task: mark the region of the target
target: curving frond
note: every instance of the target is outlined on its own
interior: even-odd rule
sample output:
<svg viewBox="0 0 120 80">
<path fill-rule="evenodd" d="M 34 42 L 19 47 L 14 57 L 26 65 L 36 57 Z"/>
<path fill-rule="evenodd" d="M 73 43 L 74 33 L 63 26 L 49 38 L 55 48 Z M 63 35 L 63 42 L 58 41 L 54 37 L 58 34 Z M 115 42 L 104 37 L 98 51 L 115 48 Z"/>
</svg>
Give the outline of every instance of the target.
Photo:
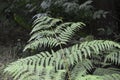
<svg viewBox="0 0 120 80">
<path fill-rule="evenodd" d="M 54 47 L 59 45 L 60 43 L 57 39 L 49 37 L 45 37 L 47 38 L 39 38 L 33 41 L 26 45 L 23 51 L 25 51 L 27 49 L 37 49 L 39 47 Z M 60 42 L 62 43 L 60 44 L 66 44 L 64 43 Z"/>
<path fill-rule="evenodd" d="M 67 22 L 69 23 L 65 23 L 61 24 L 54 29 L 52 30 L 44 30 L 38 31 L 33 34 L 29 40 L 29 42 L 37 38 L 42 37 L 55 37 L 55 35 L 57 35 L 61 33 L 66 27 L 71 25 L 73 23 L 71 22 Z"/>
<path fill-rule="evenodd" d="M 21 78 L 20 76 L 25 74 L 27 75 L 31 74 L 30 75 L 34 73 L 35 75 L 39 75 L 39 77 L 42 77 L 45 73 L 45 76 L 43 77 L 47 76 L 48 77 L 51 71 L 52 73 L 52 69 L 55 74 L 55 71 L 64 70 L 66 71 L 66 64 L 68 67 L 73 66 L 74 66 L 79 63 L 80 65 L 80 62 L 82 67 L 79 69 L 83 69 L 83 73 L 82 71 L 81 74 L 84 73 L 86 73 L 86 70 L 89 70 L 89 72 L 92 68 L 92 64 L 90 60 L 86 60 L 85 59 L 87 59 L 87 57 L 89 57 L 94 54 L 98 55 L 106 52 L 116 48 L 119 49 L 120 49 L 120 45 L 114 42 L 110 41 L 99 40 L 96 40 L 92 41 L 87 41 L 80 44 L 75 45 L 71 47 L 60 50 L 56 51 L 58 52 L 51 51 L 51 53 L 47 52 L 41 52 L 41 53 L 34 56 L 28 57 L 24 59 L 21 59 L 17 61 L 10 64 L 5 70 L 5 72 L 10 74 L 11 75 L 15 78 L 14 80 L 18 79 L 16 78 Z M 49 78 L 45 79 L 45 80 L 49 80 L 47 79 Z M 81 73 L 79 72 L 78 72 L 79 74 Z M 85 61 L 84 63 L 84 59 L 85 60 Z M 77 77 L 76 80 L 78 79 Z M 63 52 L 64 50 L 64 54 Z M 46 72 L 47 70 L 47 74 Z M 42 74 L 43 72 L 44 74 Z"/>
<path fill-rule="evenodd" d="M 83 76 L 87 75 L 88 71 L 92 71 L 90 70 L 94 67 L 93 66 L 90 60 L 86 59 L 87 60 L 82 60 L 84 61 L 80 62 L 77 64 L 75 66 L 72 70 L 71 72 L 71 76 L 72 80 L 77 80 L 77 77 L 82 76 Z M 78 72 L 78 70 L 79 70 L 79 71 Z"/>
<path fill-rule="evenodd" d="M 108 62 L 109 61 L 117 65 L 120 65 L 120 51 L 118 49 L 117 51 L 109 52 L 111 53 L 107 55 L 105 59 L 105 62 Z"/>
</svg>

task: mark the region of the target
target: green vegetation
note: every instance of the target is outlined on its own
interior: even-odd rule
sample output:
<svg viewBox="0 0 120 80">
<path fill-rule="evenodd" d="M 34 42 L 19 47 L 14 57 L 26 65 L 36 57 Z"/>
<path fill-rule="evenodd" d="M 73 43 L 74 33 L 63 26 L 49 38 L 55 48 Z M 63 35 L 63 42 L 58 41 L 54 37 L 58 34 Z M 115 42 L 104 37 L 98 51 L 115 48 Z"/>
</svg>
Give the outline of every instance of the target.
<svg viewBox="0 0 120 80">
<path fill-rule="evenodd" d="M 119 28 L 120 23 L 119 0 L 11 0 L 13 1 L 7 0 L 0 0 L 0 80 L 120 80 L 120 32 Z"/>
<path fill-rule="evenodd" d="M 71 22 L 63 23 L 61 19 L 57 19 L 44 16 L 39 18 L 38 18 L 34 21 L 33 26 L 33 28 L 31 32 L 32 35 L 27 46 L 23 49 L 25 50 L 29 49 L 34 50 L 40 50 L 43 46 L 44 48 L 49 47 L 51 51 L 45 51 L 41 52 L 38 54 L 22 59 L 19 60 L 12 63 L 6 68 L 5 68 L 4 72 L 12 76 L 13 76 L 13 80 L 61 80 L 84 80 L 89 79 L 94 80 L 92 79 L 99 80 L 106 80 L 111 77 L 111 80 L 118 80 L 120 79 L 120 75 L 119 68 L 116 66 L 120 64 L 119 58 L 120 54 L 120 46 L 119 44 L 112 41 L 104 40 L 99 40 L 85 41 L 72 44 L 69 46 L 67 46 L 68 44 L 75 34 L 75 32 L 85 25 L 85 24 L 81 22 L 76 22 L 78 23 Z M 60 47 L 58 48 L 54 50 L 55 47 Z M 58 25 L 58 22 L 62 22 L 60 23 Z"/>
</svg>

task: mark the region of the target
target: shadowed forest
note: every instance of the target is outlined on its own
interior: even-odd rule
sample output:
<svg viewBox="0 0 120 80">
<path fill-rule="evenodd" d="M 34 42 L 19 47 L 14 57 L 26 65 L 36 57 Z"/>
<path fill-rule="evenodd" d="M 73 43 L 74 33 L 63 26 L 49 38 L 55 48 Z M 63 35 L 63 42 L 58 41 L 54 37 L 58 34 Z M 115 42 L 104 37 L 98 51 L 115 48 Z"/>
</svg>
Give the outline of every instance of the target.
<svg viewBox="0 0 120 80">
<path fill-rule="evenodd" d="M 120 80 L 120 22 L 120 0 L 0 0 L 0 80 L 109 80 Z"/>
</svg>

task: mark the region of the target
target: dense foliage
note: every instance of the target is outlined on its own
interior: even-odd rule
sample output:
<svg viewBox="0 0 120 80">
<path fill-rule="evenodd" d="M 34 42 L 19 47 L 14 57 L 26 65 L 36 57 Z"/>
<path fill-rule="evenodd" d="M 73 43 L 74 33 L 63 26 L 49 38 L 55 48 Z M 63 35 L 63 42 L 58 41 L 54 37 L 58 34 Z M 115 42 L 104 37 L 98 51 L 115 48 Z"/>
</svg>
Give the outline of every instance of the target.
<svg viewBox="0 0 120 80">
<path fill-rule="evenodd" d="M 109 80 L 107 79 L 114 80 L 120 80 L 120 45 L 119 43 L 120 39 L 119 22 L 120 24 L 119 0 L 11 0 L 0 0 L 0 45 L 10 48 L 7 52 L 11 52 L 8 56 L 12 56 L 16 59 L 21 58 L 9 64 L 4 70 L 4 75 L 9 75 L 15 80 Z M 6 65 L 0 62 L 0 80 L 3 69 Z M 0 56 L 2 59 L 1 55 L 2 47 L 0 52 Z M 2 61 L 12 61 L 6 59 Z M 27 58 L 23 58 L 23 57 L 27 56 Z M 29 36 L 31 38 L 28 40 Z M 4 56 L 5 55 L 3 51 Z M 2 64 L 2 69 L 1 67 Z"/>
<path fill-rule="evenodd" d="M 24 50 L 30 49 L 35 50 L 41 50 L 44 46 L 44 48 L 48 47 L 47 50 L 50 49 L 50 51 L 43 51 L 38 54 L 22 59 L 19 60 L 12 63 L 6 68 L 5 68 L 4 72 L 12 76 L 14 80 L 89 80 L 108 80 L 109 77 L 112 80 L 119 80 L 120 78 L 120 74 L 119 70 L 120 60 L 119 62 L 120 56 L 120 46 L 118 43 L 111 41 L 106 40 L 102 40 L 80 41 L 77 42 L 68 46 L 68 43 L 72 40 L 73 36 L 77 30 L 81 29 L 82 26 L 85 26 L 85 24 L 81 22 L 73 23 L 75 22 L 71 22 L 63 23 L 62 19 L 57 19 L 44 16 L 41 16 L 36 19 L 33 24 L 33 28 L 31 32 L 32 35 L 27 46 L 26 46 Z M 60 47 L 56 49 L 52 47 Z"/>
</svg>

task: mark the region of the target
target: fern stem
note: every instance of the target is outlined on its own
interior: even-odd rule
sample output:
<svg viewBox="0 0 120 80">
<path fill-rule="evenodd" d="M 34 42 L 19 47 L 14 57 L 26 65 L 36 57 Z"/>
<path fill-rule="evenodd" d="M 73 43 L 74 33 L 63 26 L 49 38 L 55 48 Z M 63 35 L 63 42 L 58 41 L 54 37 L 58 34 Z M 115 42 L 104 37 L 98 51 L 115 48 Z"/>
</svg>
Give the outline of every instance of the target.
<svg viewBox="0 0 120 80">
<path fill-rule="evenodd" d="M 59 44 L 60 48 L 62 52 L 62 57 L 64 61 L 66 69 L 66 70 L 68 73 L 68 80 L 71 80 L 69 68 L 69 65 L 66 58 L 64 54 L 65 53 L 61 44 Z M 53 30 L 54 34 L 56 39 L 58 39 L 56 34 L 52 27 L 51 26 L 51 30 Z"/>
</svg>

